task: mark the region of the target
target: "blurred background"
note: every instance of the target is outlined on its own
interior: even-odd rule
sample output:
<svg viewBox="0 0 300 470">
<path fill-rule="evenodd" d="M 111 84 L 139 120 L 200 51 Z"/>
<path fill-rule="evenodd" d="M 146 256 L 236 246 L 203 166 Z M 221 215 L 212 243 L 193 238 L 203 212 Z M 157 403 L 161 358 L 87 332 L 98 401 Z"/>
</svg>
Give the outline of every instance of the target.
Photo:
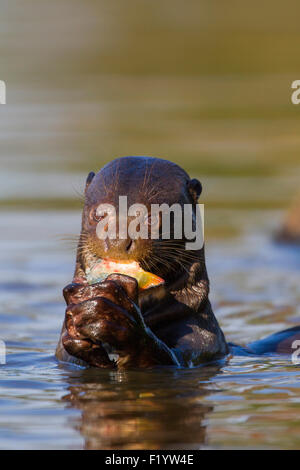
<svg viewBox="0 0 300 470">
<path fill-rule="evenodd" d="M 300 107 L 291 104 L 291 82 L 299 78 L 300 63 L 299 44 L 299 1 L 288 0 L 283 7 L 282 2 L 254 1 L 250 3 L 230 0 L 225 3 L 215 0 L 165 0 L 161 2 L 144 0 L 84 1 L 2 0 L 0 22 L 0 78 L 7 84 L 7 105 L 0 107 L 1 182 L 0 187 L 1 207 L 48 208 L 78 208 L 80 204 L 76 191 L 81 191 L 87 171 L 100 169 L 102 165 L 117 156 L 132 155 L 151 155 L 166 158 L 181 164 L 192 174 L 200 177 L 204 185 L 203 201 L 211 207 L 285 207 L 298 186 L 300 170 Z"/>
<path fill-rule="evenodd" d="M 0 79 L 7 83 L 7 104 L 0 106 L 0 337 L 7 344 L 7 365 L 0 367 L 0 448 L 131 448 L 300 448 L 300 368 L 285 357 L 235 357 L 221 365 L 183 371 L 140 371 L 121 374 L 98 370 L 75 370 L 54 360 L 54 353 L 65 311 L 61 290 L 72 279 L 76 246 L 71 240 L 80 230 L 81 197 L 87 172 L 97 170 L 115 157 L 129 155 L 148 155 L 162 157 L 178 163 L 204 184 L 200 202 L 205 202 L 205 227 L 207 262 L 211 283 L 211 298 L 214 310 L 228 341 L 244 344 L 285 328 L 300 324 L 300 253 L 299 248 L 274 244 L 273 236 L 299 187 L 300 173 L 300 106 L 291 104 L 292 82 L 300 78 L 299 29 L 300 1 L 180 0 L 0 0 Z"/>
</svg>

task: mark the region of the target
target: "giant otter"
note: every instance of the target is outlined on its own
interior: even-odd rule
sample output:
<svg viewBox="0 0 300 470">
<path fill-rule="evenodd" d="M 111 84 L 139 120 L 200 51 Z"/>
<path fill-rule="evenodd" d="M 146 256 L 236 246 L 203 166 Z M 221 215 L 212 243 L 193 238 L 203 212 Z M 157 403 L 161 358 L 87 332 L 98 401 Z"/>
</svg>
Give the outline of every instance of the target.
<svg viewBox="0 0 300 470">
<path fill-rule="evenodd" d="M 57 349 L 57 359 L 103 368 L 151 367 L 161 365 L 190 366 L 225 357 L 233 346 L 228 344 L 214 314 L 208 297 L 209 285 L 203 246 L 198 250 L 186 250 L 184 235 L 181 240 L 172 238 L 163 240 L 161 230 L 157 239 L 133 239 L 129 238 L 99 239 L 96 233 L 97 224 L 101 218 L 96 211 L 100 204 L 110 204 L 118 209 L 119 196 L 128 196 L 128 206 L 138 202 L 148 207 L 152 204 L 190 204 L 194 212 L 203 187 L 197 179 L 193 179 L 179 166 L 166 160 L 147 157 L 123 157 L 110 162 L 96 174 L 92 172 L 88 175 L 85 191 L 85 201 L 82 218 L 82 226 L 77 253 L 76 265 L 73 282 L 63 290 L 67 306 L 61 337 Z M 111 274 L 104 280 L 91 285 L 87 281 L 86 273 L 98 259 L 136 262 L 144 269 L 163 278 L 164 284 L 139 291 L 136 279 L 124 274 Z M 261 342 L 236 351 L 249 354 L 276 351 L 279 343 L 285 345 L 283 352 L 291 351 L 291 338 L 297 337 L 298 329 L 281 333 L 280 338 L 272 336 L 264 350 Z M 112 359 L 111 352 L 115 353 L 116 359 Z M 152 220 L 144 221 L 151 226 Z"/>
</svg>

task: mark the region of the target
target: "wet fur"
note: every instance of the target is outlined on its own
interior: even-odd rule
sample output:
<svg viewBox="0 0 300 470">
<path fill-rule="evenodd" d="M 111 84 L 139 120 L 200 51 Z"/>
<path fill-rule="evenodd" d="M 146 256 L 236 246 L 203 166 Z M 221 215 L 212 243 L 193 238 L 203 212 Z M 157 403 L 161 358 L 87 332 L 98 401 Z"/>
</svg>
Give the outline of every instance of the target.
<svg viewBox="0 0 300 470">
<path fill-rule="evenodd" d="M 206 269 L 204 248 L 198 251 L 185 251 L 185 240 L 141 240 L 135 240 L 130 246 L 130 253 L 126 248 L 129 240 L 102 241 L 97 238 L 94 224 L 90 217 L 91 211 L 101 203 L 109 203 L 118 206 L 118 195 L 128 195 L 128 206 L 134 203 L 152 204 L 175 203 L 196 205 L 202 188 L 198 180 L 190 178 L 186 172 L 178 166 L 165 160 L 145 157 L 125 157 L 109 163 L 97 175 L 90 173 L 87 179 L 85 194 L 85 204 L 82 217 L 82 228 L 78 245 L 73 283 L 65 288 L 64 293 L 67 304 L 66 316 L 56 356 L 60 359 L 103 368 L 152 367 L 158 365 L 190 366 L 224 357 L 230 351 L 212 310 L 209 298 L 209 281 Z M 133 279 L 120 275 L 114 275 L 109 282 L 86 287 L 85 270 L 92 263 L 103 257 L 124 260 L 136 260 L 144 269 L 165 278 L 165 285 L 145 290 L 138 295 Z M 264 347 L 263 341 L 243 350 L 252 355 L 256 351 L 276 351 L 281 337 Z M 108 342 L 111 350 L 115 350 L 119 355 L 117 362 L 111 361 L 107 354 L 107 346 L 103 346 L 103 341 Z M 82 319 L 92 323 L 89 330 Z M 290 336 L 294 338 L 297 332 L 293 331 Z M 283 337 L 286 345 L 288 333 Z M 80 330 L 80 334 L 76 329 L 76 324 Z M 119 297 L 112 292 L 119 292 Z"/>
</svg>

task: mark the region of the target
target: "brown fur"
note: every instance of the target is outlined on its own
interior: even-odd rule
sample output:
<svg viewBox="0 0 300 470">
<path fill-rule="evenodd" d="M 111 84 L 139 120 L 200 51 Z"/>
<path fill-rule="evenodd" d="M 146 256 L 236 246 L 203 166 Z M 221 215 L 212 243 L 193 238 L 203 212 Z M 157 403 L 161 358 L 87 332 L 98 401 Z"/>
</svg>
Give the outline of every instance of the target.
<svg viewBox="0 0 300 470">
<path fill-rule="evenodd" d="M 87 180 L 81 234 L 77 253 L 76 266 L 73 283 L 63 291 L 68 306 L 60 343 L 57 350 L 58 359 L 80 361 L 98 367 L 151 367 L 157 365 L 185 365 L 222 357 L 228 352 L 224 336 L 212 311 L 208 297 L 209 283 L 206 270 L 204 249 L 187 251 L 184 246 L 186 240 L 154 240 L 132 239 L 100 240 L 96 234 L 97 221 L 93 219 L 93 211 L 102 203 L 109 203 L 118 208 L 119 195 L 128 195 L 128 206 L 134 203 L 141 203 L 150 208 L 150 204 L 196 204 L 201 191 L 201 186 L 197 179 L 191 179 L 185 171 L 175 164 L 165 160 L 145 157 L 126 157 L 112 161 L 96 175 L 90 173 Z M 137 261 L 144 269 L 165 278 L 165 285 L 145 290 L 138 294 L 136 281 L 126 275 L 110 275 L 106 281 L 90 286 L 86 286 L 85 269 L 99 258 Z M 118 355 L 117 363 L 109 360 L 107 349 L 115 351 Z"/>
</svg>

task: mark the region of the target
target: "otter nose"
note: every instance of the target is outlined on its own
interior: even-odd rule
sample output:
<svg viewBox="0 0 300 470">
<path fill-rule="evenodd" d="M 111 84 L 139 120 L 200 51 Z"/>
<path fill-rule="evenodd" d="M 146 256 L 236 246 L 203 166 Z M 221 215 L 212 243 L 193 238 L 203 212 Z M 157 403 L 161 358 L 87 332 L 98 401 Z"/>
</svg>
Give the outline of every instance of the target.
<svg viewBox="0 0 300 470">
<path fill-rule="evenodd" d="M 134 246 L 134 241 L 130 238 L 129 237 L 125 239 L 120 239 L 112 240 L 107 243 L 107 247 L 110 251 L 112 249 L 120 255 L 126 255 L 132 251 Z"/>
</svg>

